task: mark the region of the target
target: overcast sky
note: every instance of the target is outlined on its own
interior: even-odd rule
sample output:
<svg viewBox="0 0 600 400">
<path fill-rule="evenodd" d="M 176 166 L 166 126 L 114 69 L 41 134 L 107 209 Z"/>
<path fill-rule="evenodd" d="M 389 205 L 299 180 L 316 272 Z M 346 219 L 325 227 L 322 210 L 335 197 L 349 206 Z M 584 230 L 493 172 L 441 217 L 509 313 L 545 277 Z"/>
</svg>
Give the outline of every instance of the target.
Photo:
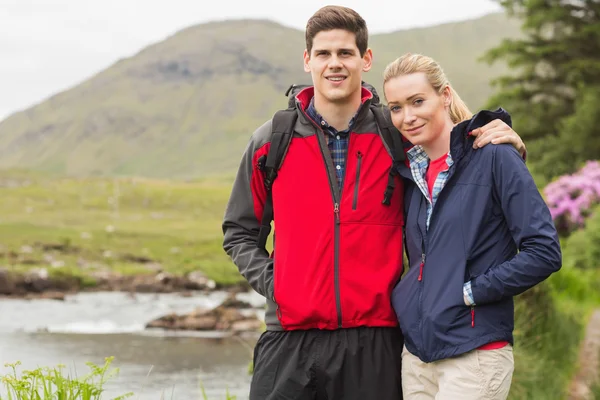
<svg viewBox="0 0 600 400">
<path fill-rule="evenodd" d="M 199 0 L 0 0 L 0 120 L 14 112 L 31 106 L 58 92 L 73 86 L 114 63 L 117 59 L 133 55 L 143 48 L 189 26 L 209 21 L 238 18 L 269 18 L 288 26 L 303 29 L 306 21 L 318 8 L 328 4 L 340 4 L 353 8 L 364 17 L 372 33 L 386 32 L 472 18 L 501 10 L 495 1 L 489 0 L 350 0 L 339 3 L 313 0 L 245 0 L 215 1 Z"/>
</svg>

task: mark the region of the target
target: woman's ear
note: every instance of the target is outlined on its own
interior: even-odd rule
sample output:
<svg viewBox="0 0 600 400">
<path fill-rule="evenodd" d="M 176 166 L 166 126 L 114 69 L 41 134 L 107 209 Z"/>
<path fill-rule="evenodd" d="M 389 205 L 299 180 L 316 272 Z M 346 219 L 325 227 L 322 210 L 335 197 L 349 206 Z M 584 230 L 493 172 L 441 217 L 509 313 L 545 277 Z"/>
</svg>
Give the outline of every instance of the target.
<svg viewBox="0 0 600 400">
<path fill-rule="evenodd" d="M 452 91 L 449 85 L 447 85 L 443 90 L 442 94 L 444 101 L 444 105 L 447 109 L 452 103 Z"/>
</svg>

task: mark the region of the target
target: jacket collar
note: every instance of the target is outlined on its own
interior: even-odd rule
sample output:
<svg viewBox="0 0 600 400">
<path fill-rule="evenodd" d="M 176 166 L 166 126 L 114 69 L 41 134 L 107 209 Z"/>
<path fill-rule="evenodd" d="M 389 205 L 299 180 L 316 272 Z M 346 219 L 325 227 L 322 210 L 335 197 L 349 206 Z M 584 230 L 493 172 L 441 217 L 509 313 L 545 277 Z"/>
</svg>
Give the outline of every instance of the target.
<svg viewBox="0 0 600 400">
<path fill-rule="evenodd" d="M 354 127 L 358 124 L 368 115 L 370 106 L 373 101 L 377 102 L 378 97 L 364 86 L 361 89 L 361 104 L 354 117 Z M 304 112 L 300 114 L 306 115 L 306 111 L 310 103 L 314 96 L 314 87 L 310 86 L 300 91 L 296 96 L 296 107 Z"/>
<path fill-rule="evenodd" d="M 493 111 L 487 110 L 483 110 L 474 115 L 471 119 L 461 122 L 454 127 L 451 133 L 450 144 L 450 152 L 454 160 L 457 161 L 465 155 L 466 155 L 468 149 L 473 147 L 467 145 L 472 144 L 473 140 L 471 134 L 472 131 L 483 126 L 496 119 L 500 119 L 508 125 L 512 127 L 512 123 L 510 115 L 503 108 L 499 108 Z"/>
<path fill-rule="evenodd" d="M 457 165 L 458 161 L 473 150 L 471 145 L 473 140 L 470 134 L 473 130 L 483 126 L 495 119 L 500 119 L 508 125 L 512 126 L 511 116 L 504 109 L 499 108 L 493 111 L 487 110 L 483 110 L 479 112 L 470 119 L 459 123 L 453 129 L 451 133 L 450 144 L 450 154 L 454 162 L 453 165 Z M 398 171 L 402 177 L 412 180 L 412 174 L 410 170 L 408 156 L 404 163 L 398 165 Z M 405 147 L 405 153 L 415 147 L 403 137 L 402 137 Z"/>
</svg>

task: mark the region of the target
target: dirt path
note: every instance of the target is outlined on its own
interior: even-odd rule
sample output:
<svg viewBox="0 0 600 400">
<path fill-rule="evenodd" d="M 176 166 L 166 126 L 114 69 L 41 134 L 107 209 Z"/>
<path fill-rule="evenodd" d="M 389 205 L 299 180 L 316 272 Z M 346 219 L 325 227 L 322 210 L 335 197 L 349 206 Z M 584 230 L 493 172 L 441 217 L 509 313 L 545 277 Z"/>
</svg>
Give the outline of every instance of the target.
<svg viewBox="0 0 600 400">
<path fill-rule="evenodd" d="M 574 377 L 569 389 L 568 400 L 594 400 L 594 396 L 592 392 L 593 385 L 598 383 L 598 379 L 600 376 L 600 308 L 593 313 L 587 327 L 585 337 L 581 347 L 578 360 L 579 360 L 578 370 Z"/>
</svg>

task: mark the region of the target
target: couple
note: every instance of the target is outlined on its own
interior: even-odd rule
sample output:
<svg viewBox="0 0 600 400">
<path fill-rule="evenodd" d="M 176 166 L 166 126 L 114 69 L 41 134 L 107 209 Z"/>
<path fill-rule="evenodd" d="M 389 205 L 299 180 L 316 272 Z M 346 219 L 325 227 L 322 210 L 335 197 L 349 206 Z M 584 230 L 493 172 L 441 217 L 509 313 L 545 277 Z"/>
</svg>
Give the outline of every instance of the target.
<svg viewBox="0 0 600 400">
<path fill-rule="evenodd" d="M 391 155 L 381 138 L 371 106 L 378 96 L 362 83 L 362 73 L 370 70 L 372 58 L 365 21 L 352 9 L 330 5 L 317 11 L 307 22 L 304 69 L 311 74 L 313 85 L 294 95 L 297 115 L 293 137 L 271 191 L 276 239 L 272 256 L 256 244 L 267 195 L 260 160 L 268 153 L 271 142 L 271 120 L 255 131 L 243 156 L 223 221 L 224 247 L 250 285 L 267 299 L 266 329 L 255 348 L 250 399 L 506 399 L 514 366 L 512 351 L 514 316 L 513 297 L 539 283 L 561 267 L 561 254 L 552 219 L 522 159 L 524 144 L 510 126 L 510 117 L 503 111 L 482 111 L 473 116 L 450 85 L 439 65 L 426 56 L 406 54 L 387 66 L 384 73 L 384 93 L 388 106 L 387 116 L 403 136 L 406 160 L 395 165 L 397 174 L 390 174 Z M 381 201 L 391 179 L 395 187 L 388 204 Z M 401 280 L 404 244 L 410 267 Z M 513 144 L 485 146 L 491 142 Z"/>
</svg>

